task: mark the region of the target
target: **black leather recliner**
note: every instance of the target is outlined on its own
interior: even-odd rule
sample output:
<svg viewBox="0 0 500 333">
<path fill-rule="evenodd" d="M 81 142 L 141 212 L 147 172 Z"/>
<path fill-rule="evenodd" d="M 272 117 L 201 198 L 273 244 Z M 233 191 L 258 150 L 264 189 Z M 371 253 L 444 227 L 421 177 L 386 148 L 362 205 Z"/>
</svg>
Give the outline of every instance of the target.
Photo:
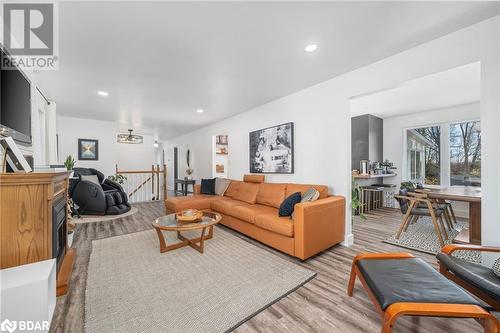
<svg viewBox="0 0 500 333">
<path fill-rule="evenodd" d="M 128 197 L 121 186 L 117 183 L 105 178 L 103 174 L 97 170 L 92 168 L 73 168 L 74 174 L 79 179 L 71 183 L 70 191 L 70 195 L 73 201 L 78 206 L 77 213 L 84 215 L 119 215 L 127 212 L 132 208 L 128 201 Z M 100 185 L 88 180 L 83 180 L 81 176 L 90 176 L 93 175 L 97 176 Z"/>
</svg>

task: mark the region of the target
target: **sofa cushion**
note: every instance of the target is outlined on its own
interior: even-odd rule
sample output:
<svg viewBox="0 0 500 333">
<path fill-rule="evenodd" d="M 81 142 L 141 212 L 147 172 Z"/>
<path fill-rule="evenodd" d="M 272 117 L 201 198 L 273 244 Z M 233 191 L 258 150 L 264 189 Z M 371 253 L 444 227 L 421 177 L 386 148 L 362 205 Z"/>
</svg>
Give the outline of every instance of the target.
<svg viewBox="0 0 500 333">
<path fill-rule="evenodd" d="M 289 217 L 293 215 L 295 204 L 302 202 L 301 201 L 301 194 L 300 192 L 296 192 L 291 195 L 285 199 L 282 203 L 279 208 L 279 216 L 284 217 Z"/>
<path fill-rule="evenodd" d="M 381 308 L 384 310 L 392 304 L 401 302 L 404 303 L 450 303 L 480 305 L 475 299 L 457 285 L 447 279 L 431 266 L 420 258 L 405 258 L 403 259 L 372 259 L 360 260 L 357 265 L 371 291 Z"/>
<path fill-rule="evenodd" d="M 246 204 L 244 205 L 239 205 L 232 207 L 230 211 L 227 214 L 231 216 L 250 223 L 255 223 L 256 216 L 264 214 L 270 214 L 277 215 L 277 209 L 272 207 L 257 204 L 253 205 Z"/>
<path fill-rule="evenodd" d="M 293 220 L 287 217 L 280 217 L 275 214 L 263 214 L 255 216 L 255 225 L 263 229 L 285 236 L 290 237 L 294 237 L 294 229 Z"/>
<path fill-rule="evenodd" d="M 259 183 L 259 184 L 264 182 L 265 178 L 265 176 L 264 175 L 260 175 L 246 174 L 243 179 L 244 182 L 253 183 Z"/>
<path fill-rule="evenodd" d="M 224 195 L 225 196 L 232 198 L 234 197 L 238 190 L 240 185 L 243 182 L 239 181 L 231 180 L 231 182 L 228 187 Z"/>
<path fill-rule="evenodd" d="M 238 190 L 234 196 L 233 195 L 233 199 L 245 202 L 251 204 L 255 204 L 256 202 L 257 196 L 259 189 L 259 184 L 242 182 L 239 186 Z"/>
<path fill-rule="evenodd" d="M 224 196 L 224 194 L 229 186 L 231 182 L 231 180 L 226 178 L 216 178 L 215 181 L 215 194 L 220 196 Z"/>
<path fill-rule="evenodd" d="M 259 185 L 259 189 L 256 201 L 256 203 L 273 207 L 279 208 L 285 197 L 286 188 L 286 184 L 282 184 L 278 183 L 274 184 L 268 183 L 264 183 Z"/>
<path fill-rule="evenodd" d="M 201 179 L 201 189 L 200 193 L 202 194 L 211 195 L 215 195 L 215 178 L 211 179 Z"/>
<path fill-rule="evenodd" d="M 328 187 L 323 185 L 316 185 L 300 184 L 296 184 L 289 183 L 287 186 L 286 193 L 286 197 L 287 197 L 296 192 L 301 192 L 302 195 L 308 190 L 312 187 L 319 191 L 320 195 L 319 194 L 319 199 L 322 199 L 328 197 Z"/>
<path fill-rule="evenodd" d="M 220 213 L 227 215 L 231 215 L 230 213 L 233 209 L 234 207 L 244 205 L 248 205 L 247 203 L 229 198 L 225 197 L 221 197 L 224 199 L 220 200 L 216 200 L 212 202 L 211 201 L 210 208 L 213 210 Z"/>
<path fill-rule="evenodd" d="M 179 212 L 183 210 L 190 209 L 196 209 L 201 210 L 210 209 L 212 201 L 220 200 L 224 197 L 209 195 L 202 195 L 187 196 L 177 197 L 170 197 L 165 200 L 165 206 L 169 212 Z"/>
</svg>

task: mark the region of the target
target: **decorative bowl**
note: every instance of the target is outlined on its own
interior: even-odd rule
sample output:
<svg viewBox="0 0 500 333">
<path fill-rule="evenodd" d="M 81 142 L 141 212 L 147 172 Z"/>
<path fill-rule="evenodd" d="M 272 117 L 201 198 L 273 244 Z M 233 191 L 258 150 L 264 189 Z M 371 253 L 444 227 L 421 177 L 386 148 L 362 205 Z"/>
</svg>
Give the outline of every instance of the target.
<svg viewBox="0 0 500 333">
<path fill-rule="evenodd" d="M 178 213 L 176 213 L 176 217 L 179 222 L 186 222 L 184 223 L 195 222 L 201 220 L 203 213 L 204 212 L 193 209 L 187 209 L 189 210 L 185 210 Z"/>
</svg>

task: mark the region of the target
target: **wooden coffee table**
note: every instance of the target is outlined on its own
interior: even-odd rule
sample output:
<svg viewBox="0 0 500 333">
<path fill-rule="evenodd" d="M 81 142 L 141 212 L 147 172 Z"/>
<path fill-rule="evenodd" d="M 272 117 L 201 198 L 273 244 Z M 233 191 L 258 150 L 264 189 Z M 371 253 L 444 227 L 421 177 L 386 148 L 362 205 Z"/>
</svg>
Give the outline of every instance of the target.
<svg viewBox="0 0 500 333">
<path fill-rule="evenodd" d="M 178 221 L 175 214 L 171 214 L 163 216 L 155 220 L 152 224 L 158 235 L 160 246 L 160 252 L 162 253 L 183 247 L 189 246 L 203 254 L 204 252 L 204 241 L 213 238 L 213 226 L 221 221 L 221 215 L 213 212 L 203 212 L 203 216 L 200 222 L 187 223 Z M 165 231 L 173 231 L 177 232 L 177 238 L 181 241 L 167 246 L 163 232 Z M 194 230 L 201 230 L 201 236 L 196 238 L 187 238 L 180 233 L 182 232 Z M 208 228 L 208 235 L 204 234 Z"/>
</svg>

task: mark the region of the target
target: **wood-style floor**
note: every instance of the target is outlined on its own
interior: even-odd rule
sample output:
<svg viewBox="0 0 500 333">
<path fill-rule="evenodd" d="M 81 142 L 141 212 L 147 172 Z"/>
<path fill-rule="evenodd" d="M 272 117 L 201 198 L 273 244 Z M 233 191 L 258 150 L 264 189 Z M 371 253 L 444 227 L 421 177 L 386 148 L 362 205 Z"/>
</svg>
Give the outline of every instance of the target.
<svg viewBox="0 0 500 333">
<path fill-rule="evenodd" d="M 367 220 L 363 221 L 358 219 L 354 222 L 354 245 L 348 248 L 340 246 L 336 246 L 304 262 L 286 256 L 235 232 L 239 236 L 259 246 L 318 273 L 316 278 L 252 318 L 236 329 L 237 333 L 261 332 L 380 332 L 380 319 L 358 281 L 353 298 L 348 297 L 346 293 L 347 284 L 353 257 L 360 252 L 397 252 L 408 251 L 381 241 L 396 231 L 401 221 L 401 215 L 398 211 L 386 209 L 367 216 Z M 140 211 L 132 216 L 109 221 L 76 225 L 73 247 L 77 249 L 77 254 L 69 294 L 58 298 L 50 332 L 66 332 L 77 333 L 84 332 L 84 307 L 87 269 L 92 240 L 150 229 L 152 220 L 163 214 L 162 202 L 136 204 Z M 431 333 L 450 332 L 462 333 L 482 332 L 481 326 L 471 319 L 423 318 L 411 317 L 399 319 L 394 332 L 427 332 Z M 435 259 L 432 255 L 409 251 L 435 265 Z"/>
</svg>

